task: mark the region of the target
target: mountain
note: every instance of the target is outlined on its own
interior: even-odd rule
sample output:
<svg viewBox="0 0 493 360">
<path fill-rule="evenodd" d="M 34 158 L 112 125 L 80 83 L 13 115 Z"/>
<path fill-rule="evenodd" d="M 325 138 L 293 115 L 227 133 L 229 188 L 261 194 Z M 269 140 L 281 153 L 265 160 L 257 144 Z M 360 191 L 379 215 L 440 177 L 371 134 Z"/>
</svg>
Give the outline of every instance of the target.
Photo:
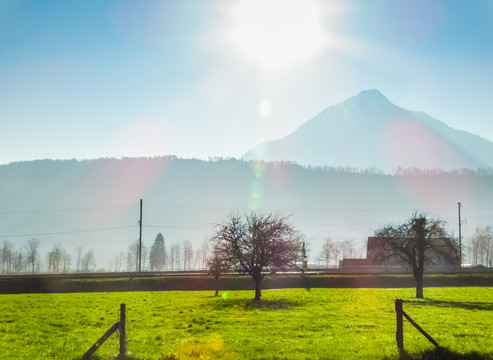
<svg viewBox="0 0 493 360">
<path fill-rule="evenodd" d="M 336 105 L 329 107 L 302 125 L 291 134 L 283 138 L 263 143 L 245 153 L 242 158 L 246 160 L 291 161 L 302 165 L 344 167 L 352 167 L 361 169 L 374 168 L 389 172 L 398 168 L 421 168 L 451 170 L 455 169 L 493 167 L 493 143 L 481 137 L 464 131 L 456 130 L 422 112 L 410 111 L 393 104 L 377 90 L 367 90 Z"/>
</svg>

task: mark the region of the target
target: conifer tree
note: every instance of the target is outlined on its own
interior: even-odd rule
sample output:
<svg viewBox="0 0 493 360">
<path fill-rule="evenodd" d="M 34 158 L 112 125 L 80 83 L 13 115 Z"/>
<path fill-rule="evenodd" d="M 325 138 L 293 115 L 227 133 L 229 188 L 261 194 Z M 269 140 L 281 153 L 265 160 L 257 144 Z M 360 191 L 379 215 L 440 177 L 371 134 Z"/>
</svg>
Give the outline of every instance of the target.
<svg viewBox="0 0 493 360">
<path fill-rule="evenodd" d="M 164 238 L 162 234 L 158 233 L 150 251 L 150 265 L 151 271 L 160 271 L 164 270 L 166 263 L 166 250 Z"/>
</svg>

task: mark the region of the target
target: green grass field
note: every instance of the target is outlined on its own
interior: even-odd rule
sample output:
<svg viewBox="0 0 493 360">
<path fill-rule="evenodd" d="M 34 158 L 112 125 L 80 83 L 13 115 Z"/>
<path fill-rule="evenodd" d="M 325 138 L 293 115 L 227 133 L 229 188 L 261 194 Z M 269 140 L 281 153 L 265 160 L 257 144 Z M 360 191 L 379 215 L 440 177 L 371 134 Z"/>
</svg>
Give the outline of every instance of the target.
<svg viewBox="0 0 493 360">
<path fill-rule="evenodd" d="M 493 359 L 493 287 L 444 288 L 425 288 L 425 300 L 415 300 L 415 289 L 298 289 L 264 290 L 261 302 L 252 302 L 253 291 L 230 291 L 218 298 L 212 296 L 213 292 L 188 291 L 49 294 L 0 295 L 0 359 L 78 359 L 118 320 L 120 303 L 127 303 L 128 359 L 381 359 L 448 358 L 463 359 Z M 408 322 L 404 322 L 404 346 L 407 351 L 399 355 L 395 340 L 395 319 L 394 302 L 398 297 L 407 300 L 403 309 L 444 348 L 438 351 Z M 93 359 L 113 359 L 119 352 L 118 338 L 115 333 L 94 355 Z"/>
</svg>

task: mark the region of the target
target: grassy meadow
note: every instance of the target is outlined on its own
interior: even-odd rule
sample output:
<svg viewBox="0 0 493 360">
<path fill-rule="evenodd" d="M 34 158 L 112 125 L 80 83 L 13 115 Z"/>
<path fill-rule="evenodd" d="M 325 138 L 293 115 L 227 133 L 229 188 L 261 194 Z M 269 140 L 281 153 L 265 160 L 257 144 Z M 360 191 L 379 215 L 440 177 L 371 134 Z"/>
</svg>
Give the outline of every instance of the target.
<svg viewBox="0 0 493 360">
<path fill-rule="evenodd" d="M 252 301 L 253 291 L 229 291 L 215 298 L 212 291 L 123 292 L 108 293 L 30 294 L 0 295 L 0 359 L 79 359 L 118 320 L 120 303 L 126 303 L 127 313 L 128 359 L 419 359 L 424 358 L 493 359 L 493 288 L 489 287 L 425 288 L 425 300 L 414 299 L 415 289 L 296 289 L 264 290 L 261 302 Z M 404 303 L 404 310 L 433 337 L 443 349 L 438 350 L 405 320 L 404 325 L 404 346 L 406 351 L 400 354 L 396 346 L 394 302 L 398 297 L 410 302 Z M 113 359 L 119 352 L 118 338 L 115 334 L 95 352 L 94 359 Z"/>
</svg>

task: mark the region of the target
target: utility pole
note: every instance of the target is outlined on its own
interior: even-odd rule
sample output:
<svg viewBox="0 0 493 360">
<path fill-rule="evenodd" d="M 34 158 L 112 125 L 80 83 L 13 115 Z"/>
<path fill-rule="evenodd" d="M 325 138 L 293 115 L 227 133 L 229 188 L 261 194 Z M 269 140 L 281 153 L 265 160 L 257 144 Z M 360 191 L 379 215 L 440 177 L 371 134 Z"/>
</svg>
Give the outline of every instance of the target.
<svg viewBox="0 0 493 360">
<path fill-rule="evenodd" d="M 458 202 L 458 211 L 459 229 L 459 270 L 461 270 L 462 262 L 462 254 L 461 237 L 461 227 L 462 223 L 461 216 L 461 204 L 462 203 Z"/>
<path fill-rule="evenodd" d="M 143 201 L 144 200 L 140 199 L 140 211 L 139 230 L 139 241 L 138 260 L 138 271 L 140 274 L 141 270 L 141 260 L 142 242 L 142 215 Z"/>
</svg>

